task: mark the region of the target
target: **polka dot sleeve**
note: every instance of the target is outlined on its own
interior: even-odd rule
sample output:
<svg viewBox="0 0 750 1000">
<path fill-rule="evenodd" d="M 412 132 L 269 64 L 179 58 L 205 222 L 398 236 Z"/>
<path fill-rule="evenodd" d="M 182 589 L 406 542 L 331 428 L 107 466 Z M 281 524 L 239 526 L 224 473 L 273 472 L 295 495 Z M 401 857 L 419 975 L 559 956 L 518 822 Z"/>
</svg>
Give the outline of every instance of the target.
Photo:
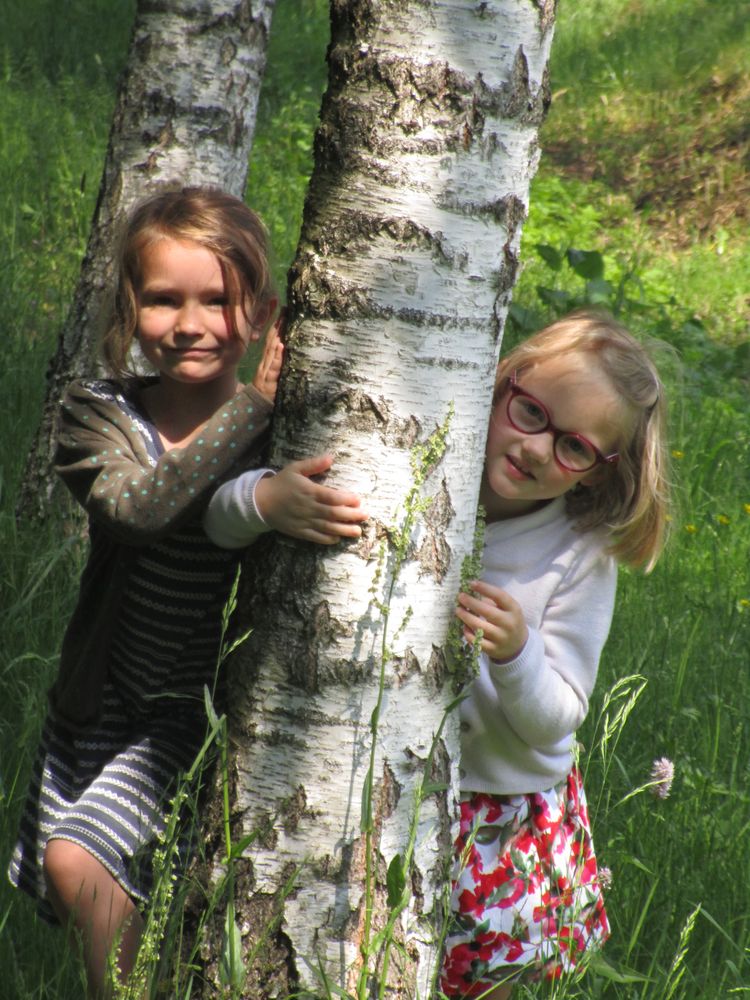
<svg viewBox="0 0 750 1000">
<path fill-rule="evenodd" d="M 70 387 L 62 404 L 55 469 L 90 517 L 118 539 L 132 545 L 147 544 L 171 532 L 177 525 L 198 513 L 216 487 L 238 460 L 255 450 L 270 421 L 272 405 L 250 385 L 245 387 L 219 409 L 189 445 L 164 452 L 157 460 L 149 457 L 140 428 L 101 387 L 114 383 L 76 382 Z"/>
</svg>

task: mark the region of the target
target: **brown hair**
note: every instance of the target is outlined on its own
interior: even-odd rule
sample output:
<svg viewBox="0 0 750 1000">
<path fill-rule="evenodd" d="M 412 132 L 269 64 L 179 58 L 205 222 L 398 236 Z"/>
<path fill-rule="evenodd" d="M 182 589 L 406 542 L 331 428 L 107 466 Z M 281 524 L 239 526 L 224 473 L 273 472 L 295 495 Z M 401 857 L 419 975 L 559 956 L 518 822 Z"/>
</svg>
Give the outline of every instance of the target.
<svg viewBox="0 0 750 1000">
<path fill-rule="evenodd" d="M 512 350 L 500 363 L 493 398 L 493 406 L 506 390 L 509 376 L 550 358 L 575 352 L 589 355 L 617 392 L 632 417 L 622 429 L 623 435 L 617 445 L 620 457 L 616 466 L 602 469 L 600 478 L 588 487 L 576 487 L 566 495 L 568 511 L 580 531 L 607 525 L 614 540 L 610 550 L 615 557 L 629 565 L 651 571 L 664 545 L 669 516 L 670 494 L 666 434 L 666 399 L 665 390 L 653 361 L 643 344 L 607 313 L 593 310 L 578 310 L 544 328 Z"/>
<path fill-rule="evenodd" d="M 268 257 L 268 242 L 265 228 L 259 217 L 241 200 L 219 189 L 207 187 L 173 187 L 161 190 L 138 204 L 130 215 L 121 238 L 110 318 L 100 346 L 108 369 L 118 376 L 129 374 L 129 355 L 137 329 L 137 295 L 142 278 L 141 262 L 144 249 L 163 238 L 194 242 L 215 254 L 219 261 L 231 300 L 239 300 L 245 317 L 250 323 L 274 295 Z"/>
</svg>

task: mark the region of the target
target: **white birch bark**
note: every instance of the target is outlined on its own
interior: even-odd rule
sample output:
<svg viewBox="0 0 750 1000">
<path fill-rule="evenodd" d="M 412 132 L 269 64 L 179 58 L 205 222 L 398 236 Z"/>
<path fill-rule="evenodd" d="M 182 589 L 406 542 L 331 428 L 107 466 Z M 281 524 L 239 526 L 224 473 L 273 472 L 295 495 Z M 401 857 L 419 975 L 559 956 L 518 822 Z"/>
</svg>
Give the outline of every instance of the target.
<svg viewBox="0 0 750 1000">
<path fill-rule="evenodd" d="M 364 919 L 364 841 L 359 826 L 383 624 L 371 595 L 380 541 L 387 538 L 412 480 L 410 449 L 443 423 L 454 406 L 446 454 L 425 485 L 433 503 L 413 537 L 409 558 L 396 585 L 390 630 L 407 621 L 391 645 L 375 766 L 375 849 L 378 877 L 407 845 L 416 782 L 453 691 L 441 646 L 452 616 L 462 560 L 471 549 L 490 399 L 503 325 L 518 264 L 519 239 L 537 156 L 536 135 L 546 104 L 546 71 L 554 17 L 554 0 L 404 0 L 398 3 L 334 0 L 329 90 L 324 100 L 300 247 L 292 275 L 287 362 L 274 433 L 275 463 L 330 449 L 337 455 L 333 482 L 359 490 L 371 517 L 365 539 L 325 551 L 279 539 L 269 554 L 253 548 L 247 562 L 255 631 L 233 664 L 237 836 L 265 828 L 241 867 L 239 909 L 247 953 L 261 937 L 261 958 L 248 978 L 245 996 L 324 995 L 319 966 L 337 987 L 356 995 Z M 432 795 L 421 814 L 410 901 L 397 931 L 408 958 L 393 956 L 385 997 L 429 996 L 457 779 L 457 720 L 452 716 L 440 740 L 433 777 L 449 786 L 449 793 Z M 386 918 L 381 887 L 374 902 L 376 930 Z M 379 996 L 377 972 L 360 996 Z M 284 887 L 298 867 L 293 889 L 286 897 Z"/>
<path fill-rule="evenodd" d="M 54 446 L 54 422 L 63 390 L 71 379 L 92 372 L 96 366 L 96 341 L 104 296 L 110 284 L 118 228 L 133 205 L 162 182 L 217 185 L 239 196 L 243 195 L 274 0 L 139 0 L 126 68 L 119 91 L 92 228 L 71 311 L 60 334 L 56 354 L 49 366 L 43 418 L 29 457 L 20 495 L 19 511 L 34 518 L 46 515 L 56 480 L 51 471 Z"/>
</svg>

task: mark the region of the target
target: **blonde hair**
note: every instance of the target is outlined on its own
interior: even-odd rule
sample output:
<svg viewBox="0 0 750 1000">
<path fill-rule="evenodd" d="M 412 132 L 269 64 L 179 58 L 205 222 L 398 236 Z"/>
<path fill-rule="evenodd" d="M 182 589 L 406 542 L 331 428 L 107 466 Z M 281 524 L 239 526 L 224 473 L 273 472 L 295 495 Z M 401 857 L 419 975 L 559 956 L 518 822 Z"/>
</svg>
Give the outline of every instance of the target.
<svg viewBox="0 0 750 1000">
<path fill-rule="evenodd" d="M 130 351 L 137 331 L 137 297 L 142 278 L 142 254 L 147 247 L 164 238 L 193 242 L 215 254 L 219 261 L 230 298 L 240 303 L 244 317 L 250 322 L 275 294 L 268 259 L 268 242 L 265 228 L 259 217 L 241 200 L 219 189 L 207 187 L 171 187 L 159 191 L 138 204 L 130 215 L 121 238 L 114 290 L 106 329 L 101 342 L 102 356 L 112 373 L 119 376 L 128 376 Z M 233 334 L 238 335 L 232 310 Z"/>
<path fill-rule="evenodd" d="M 614 538 L 609 551 L 621 562 L 650 571 L 656 563 L 666 539 L 670 502 L 666 432 L 666 394 L 658 372 L 645 347 L 607 313 L 591 310 L 578 310 L 544 328 L 512 350 L 500 363 L 493 398 L 493 406 L 506 390 L 509 376 L 549 359 L 575 353 L 588 355 L 616 390 L 632 419 L 624 422 L 616 448 L 620 457 L 616 466 L 600 467 L 600 477 L 587 487 L 579 486 L 566 493 L 567 510 L 580 531 L 607 526 Z"/>
</svg>

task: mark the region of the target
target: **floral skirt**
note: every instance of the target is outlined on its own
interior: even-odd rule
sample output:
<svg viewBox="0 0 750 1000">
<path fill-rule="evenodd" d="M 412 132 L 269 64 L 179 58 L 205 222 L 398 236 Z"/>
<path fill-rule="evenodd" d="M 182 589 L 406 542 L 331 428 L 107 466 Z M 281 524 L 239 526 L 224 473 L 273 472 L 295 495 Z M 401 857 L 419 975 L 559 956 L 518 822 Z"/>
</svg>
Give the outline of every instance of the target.
<svg viewBox="0 0 750 1000">
<path fill-rule="evenodd" d="M 534 978 L 552 978 L 581 969 L 585 954 L 601 946 L 610 934 L 603 902 L 601 883 L 594 854 L 583 785 L 577 768 L 573 768 L 566 781 L 544 792 L 509 796 L 476 793 L 461 803 L 460 833 L 456 842 L 456 872 L 451 901 L 451 915 L 441 977 L 441 989 L 448 998 L 476 998 L 498 984 L 516 979 L 524 971 Z"/>
</svg>

